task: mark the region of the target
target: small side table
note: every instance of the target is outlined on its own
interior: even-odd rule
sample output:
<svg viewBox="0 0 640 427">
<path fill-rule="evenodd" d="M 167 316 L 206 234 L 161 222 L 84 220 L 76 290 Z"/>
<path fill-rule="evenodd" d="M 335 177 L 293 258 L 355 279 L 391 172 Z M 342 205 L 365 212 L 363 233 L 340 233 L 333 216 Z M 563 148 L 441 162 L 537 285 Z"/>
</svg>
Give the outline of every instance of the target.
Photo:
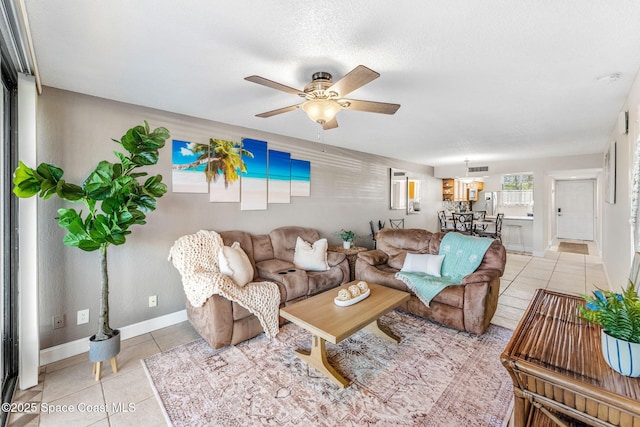
<svg viewBox="0 0 640 427">
<path fill-rule="evenodd" d="M 606 365 L 601 353 L 600 328 L 586 322 L 579 317 L 579 307 L 585 303 L 582 298 L 542 289 L 538 289 L 501 357 L 501 361 L 512 377 L 514 388 L 514 427 L 560 425 L 574 425 L 576 420 L 591 426 L 617 426 L 628 427 L 640 425 L 640 379 L 621 376 Z"/>
<path fill-rule="evenodd" d="M 355 280 L 355 265 L 358 253 L 369 250 L 368 248 L 364 247 L 352 246 L 351 248 L 347 249 L 341 246 L 329 246 L 328 251 L 343 253 L 346 255 L 350 269 L 350 281 Z"/>
</svg>

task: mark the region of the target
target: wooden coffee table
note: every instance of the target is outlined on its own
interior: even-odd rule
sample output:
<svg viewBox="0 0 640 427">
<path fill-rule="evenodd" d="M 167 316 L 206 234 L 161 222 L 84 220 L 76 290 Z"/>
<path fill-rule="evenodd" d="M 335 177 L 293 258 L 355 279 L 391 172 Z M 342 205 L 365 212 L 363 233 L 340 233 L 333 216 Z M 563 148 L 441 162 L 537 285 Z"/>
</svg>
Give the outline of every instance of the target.
<svg viewBox="0 0 640 427">
<path fill-rule="evenodd" d="M 326 354 L 326 341 L 337 344 L 361 329 L 365 329 L 383 338 L 395 343 L 399 343 L 401 339 L 389 332 L 383 331 L 380 327 L 378 319 L 385 314 L 409 299 L 410 294 L 405 292 L 372 283 L 368 283 L 371 294 L 365 299 L 351 306 L 338 306 L 333 302 L 339 290 L 359 282 L 354 281 L 346 284 L 341 287 L 333 289 L 280 309 L 280 316 L 312 333 L 312 341 L 311 352 L 299 349 L 295 353 L 304 361 L 318 370 L 341 387 L 346 387 L 350 382 L 340 375 L 328 362 Z"/>
</svg>

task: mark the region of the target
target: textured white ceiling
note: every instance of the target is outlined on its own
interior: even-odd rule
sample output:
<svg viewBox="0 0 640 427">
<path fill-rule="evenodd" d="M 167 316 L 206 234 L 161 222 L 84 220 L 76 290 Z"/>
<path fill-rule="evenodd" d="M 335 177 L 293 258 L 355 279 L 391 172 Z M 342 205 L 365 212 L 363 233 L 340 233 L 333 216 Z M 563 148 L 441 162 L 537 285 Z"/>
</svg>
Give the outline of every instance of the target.
<svg viewBox="0 0 640 427">
<path fill-rule="evenodd" d="M 44 85 L 284 135 L 367 152 L 437 166 L 462 163 L 467 158 L 476 164 L 489 161 L 603 152 L 640 64 L 640 0 L 501 0 L 442 0 L 428 1 L 330 0 L 310 2 L 298 0 L 224 1 L 198 0 L 25 0 L 40 75 Z M 254 115 L 300 102 L 296 96 L 244 81 L 244 77 L 255 74 L 301 90 L 315 71 L 329 71 L 336 81 L 360 63 L 379 72 L 382 77 L 348 95 L 352 98 L 402 104 L 395 116 L 344 110 L 338 114 L 339 128 L 323 132 L 299 110 L 264 119 Z M 597 77 L 620 72 L 616 82 L 598 81 Z"/>
</svg>

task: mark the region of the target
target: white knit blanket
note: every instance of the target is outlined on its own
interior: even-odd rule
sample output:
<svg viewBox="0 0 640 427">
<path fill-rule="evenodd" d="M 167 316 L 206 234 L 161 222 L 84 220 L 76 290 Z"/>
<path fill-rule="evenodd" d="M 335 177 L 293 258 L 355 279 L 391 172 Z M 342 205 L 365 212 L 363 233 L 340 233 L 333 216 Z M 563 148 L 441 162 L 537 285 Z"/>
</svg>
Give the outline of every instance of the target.
<svg viewBox="0 0 640 427">
<path fill-rule="evenodd" d="M 237 286 L 231 278 L 219 272 L 218 255 L 223 245 L 221 236 L 214 231 L 201 230 L 194 234 L 182 236 L 171 247 L 169 257 L 181 275 L 185 294 L 190 303 L 195 307 L 201 307 L 209 297 L 215 294 L 222 296 L 244 307 L 258 318 L 267 336 L 271 338 L 276 336 L 279 331 L 279 311 L 280 295 L 277 284 L 270 282 L 252 282 L 243 287 Z"/>
</svg>

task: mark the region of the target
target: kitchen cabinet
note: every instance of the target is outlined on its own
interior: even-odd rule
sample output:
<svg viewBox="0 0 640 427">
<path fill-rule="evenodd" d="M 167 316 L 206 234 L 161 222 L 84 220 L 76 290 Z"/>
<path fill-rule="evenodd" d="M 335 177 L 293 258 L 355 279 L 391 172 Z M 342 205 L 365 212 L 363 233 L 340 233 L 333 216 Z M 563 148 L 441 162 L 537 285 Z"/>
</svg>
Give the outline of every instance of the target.
<svg viewBox="0 0 640 427">
<path fill-rule="evenodd" d="M 472 181 L 472 182 L 468 184 L 468 188 L 477 190 L 478 193 L 484 189 L 484 182 L 480 181 Z"/>
<path fill-rule="evenodd" d="M 467 187 L 466 183 L 460 180 L 455 180 L 454 187 L 454 200 L 457 201 L 467 201 Z"/>
<path fill-rule="evenodd" d="M 445 201 L 453 201 L 454 199 L 454 192 L 455 180 L 452 178 L 445 178 L 443 179 L 442 180 L 442 200 Z"/>
<path fill-rule="evenodd" d="M 442 178 L 442 201 L 477 201 L 479 192 L 483 190 L 484 186 L 484 183 L 480 181 L 475 181 L 468 183 L 464 182 L 464 181 L 452 178 Z"/>
<path fill-rule="evenodd" d="M 475 202 L 479 200 L 479 192 L 483 190 L 484 186 L 484 183 L 480 181 L 473 181 L 467 184 L 467 197 L 468 201 L 470 201 Z"/>
</svg>

